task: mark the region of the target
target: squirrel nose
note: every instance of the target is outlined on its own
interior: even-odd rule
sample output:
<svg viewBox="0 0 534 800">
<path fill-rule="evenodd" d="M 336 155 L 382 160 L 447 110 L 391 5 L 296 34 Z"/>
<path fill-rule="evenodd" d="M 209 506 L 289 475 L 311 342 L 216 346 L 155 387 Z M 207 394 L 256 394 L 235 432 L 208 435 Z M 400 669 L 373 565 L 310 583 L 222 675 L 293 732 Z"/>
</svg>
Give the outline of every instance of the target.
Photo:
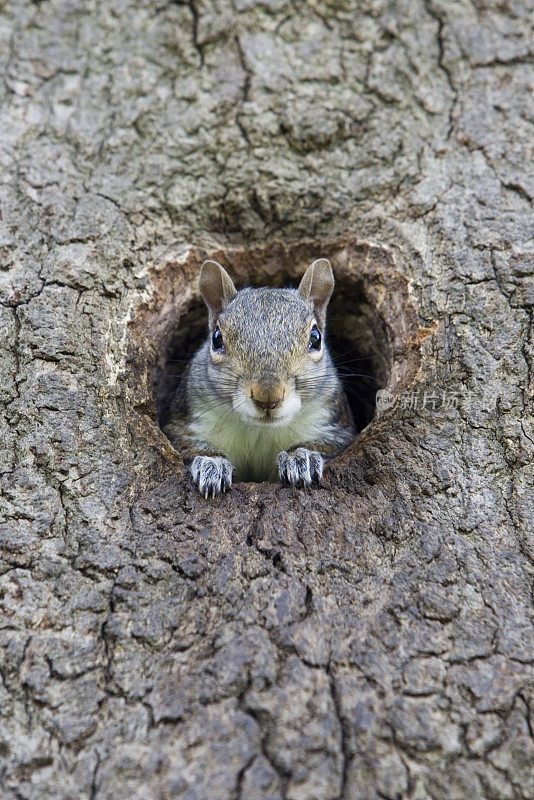
<svg viewBox="0 0 534 800">
<path fill-rule="evenodd" d="M 280 384 L 274 387 L 270 387 L 266 389 L 262 388 L 260 384 L 256 383 L 251 386 L 251 398 L 254 404 L 259 408 L 263 410 L 273 410 L 280 406 L 284 398 L 284 387 Z"/>
<path fill-rule="evenodd" d="M 262 409 L 267 410 L 272 410 L 281 404 L 281 399 L 269 402 L 270 401 L 261 401 L 257 399 L 252 394 L 252 399 L 255 405 Z"/>
</svg>

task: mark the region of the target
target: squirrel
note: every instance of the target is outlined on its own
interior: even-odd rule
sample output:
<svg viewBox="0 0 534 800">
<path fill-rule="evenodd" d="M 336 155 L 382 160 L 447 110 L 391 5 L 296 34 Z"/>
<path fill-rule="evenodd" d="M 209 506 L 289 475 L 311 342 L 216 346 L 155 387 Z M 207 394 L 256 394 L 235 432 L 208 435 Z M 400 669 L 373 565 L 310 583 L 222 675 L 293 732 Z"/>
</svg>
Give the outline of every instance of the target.
<svg viewBox="0 0 534 800">
<path fill-rule="evenodd" d="M 303 276 L 298 289 L 248 288 L 237 291 L 230 276 L 220 264 L 212 260 L 204 261 L 200 272 L 199 289 L 209 312 L 209 335 L 189 364 L 171 402 L 165 433 L 183 456 L 201 495 L 215 497 L 231 487 L 234 471 L 240 480 L 280 480 L 285 484 L 304 487 L 321 482 L 325 461 L 343 450 L 354 437 L 355 429 L 350 407 L 325 341 L 326 308 L 334 288 L 333 272 L 329 260 L 321 258 L 314 261 Z"/>
</svg>

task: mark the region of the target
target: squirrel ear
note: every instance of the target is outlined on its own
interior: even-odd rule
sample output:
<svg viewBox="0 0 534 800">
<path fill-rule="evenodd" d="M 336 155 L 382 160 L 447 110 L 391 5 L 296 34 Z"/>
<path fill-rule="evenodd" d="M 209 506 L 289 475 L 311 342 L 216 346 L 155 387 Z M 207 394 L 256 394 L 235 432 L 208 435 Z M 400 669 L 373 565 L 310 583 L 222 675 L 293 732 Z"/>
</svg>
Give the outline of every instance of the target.
<svg viewBox="0 0 534 800">
<path fill-rule="evenodd" d="M 214 324 L 216 317 L 236 295 L 237 291 L 232 280 L 228 274 L 218 262 L 211 260 L 206 260 L 202 265 L 200 274 L 199 283 L 200 291 L 209 311 L 210 324 Z"/>
<path fill-rule="evenodd" d="M 329 261 L 323 257 L 314 261 L 307 270 L 300 283 L 298 290 L 301 296 L 306 300 L 312 303 L 319 323 L 322 327 L 324 325 L 326 308 L 334 288 L 334 278 L 332 269 Z"/>
</svg>

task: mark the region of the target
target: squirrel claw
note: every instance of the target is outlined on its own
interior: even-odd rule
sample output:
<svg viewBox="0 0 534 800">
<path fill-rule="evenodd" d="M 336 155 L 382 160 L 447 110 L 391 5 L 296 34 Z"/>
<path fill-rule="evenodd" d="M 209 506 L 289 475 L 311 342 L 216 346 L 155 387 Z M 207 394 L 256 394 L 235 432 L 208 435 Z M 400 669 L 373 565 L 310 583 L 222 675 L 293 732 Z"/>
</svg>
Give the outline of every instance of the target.
<svg viewBox="0 0 534 800">
<path fill-rule="evenodd" d="M 309 487 L 314 480 L 319 484 L 322 478 L 324 466 L 324 458 L 318 451 L 311 451 L 302 447 L 296 449 L 293 454 L 283 451 L 279 453 L 277 458 L 280 478 L 283 483 L 294 486 Z"/>
<path fill-rule="evenodd" d="M 191 463 L 190 470 L 194 481 L 197 485 L 201 494 L 207 499 L 211 493 L 212 498 L 219 494 L 228 490 L 232 484 L 232 476 L 234 468 L 230 460 L 224 457 L 196 456 Z"/>
</svg>

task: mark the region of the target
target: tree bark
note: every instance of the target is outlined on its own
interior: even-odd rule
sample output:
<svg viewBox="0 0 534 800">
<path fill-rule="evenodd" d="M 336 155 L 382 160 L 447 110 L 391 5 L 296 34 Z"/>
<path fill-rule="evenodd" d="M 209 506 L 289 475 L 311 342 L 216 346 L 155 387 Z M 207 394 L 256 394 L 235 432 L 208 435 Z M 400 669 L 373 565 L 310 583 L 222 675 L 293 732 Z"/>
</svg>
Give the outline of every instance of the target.
<svg viewBox="0 0 534 800">
<path fill-rule="evenodd" d="M 191 0 L 187 2 L 21 0 L 0 5 L 1 111 L 1 356 L 2 433 L 0 795 L 7 800 L 165 800 L 328 800 L 530 798 L 534 795 L 533 571 L 532 278 L 533 114 L 532 21 L 529 3 L 404 2 L 388 3 Z M 377 418 L 325 475 L 325 485 L 306 494 L 270 484 L 239 484 L 215 503 L 199 498 L 179 458 L 156 425 L 149 376 L 178 301 L 193 299 L 200 255 L 222 251 L 246 274 L 280 276 L 265 256 L 280 247 L 291 277 L 290 253 L 339 254 L 353 240 L 374 242 L 389 257 L 358 273 L 391 331 L 405 337 L 404 355 L 389 364 L 396 405 Z M 379 286 L 390 267 L 397 277 Z"/>
</svg>

